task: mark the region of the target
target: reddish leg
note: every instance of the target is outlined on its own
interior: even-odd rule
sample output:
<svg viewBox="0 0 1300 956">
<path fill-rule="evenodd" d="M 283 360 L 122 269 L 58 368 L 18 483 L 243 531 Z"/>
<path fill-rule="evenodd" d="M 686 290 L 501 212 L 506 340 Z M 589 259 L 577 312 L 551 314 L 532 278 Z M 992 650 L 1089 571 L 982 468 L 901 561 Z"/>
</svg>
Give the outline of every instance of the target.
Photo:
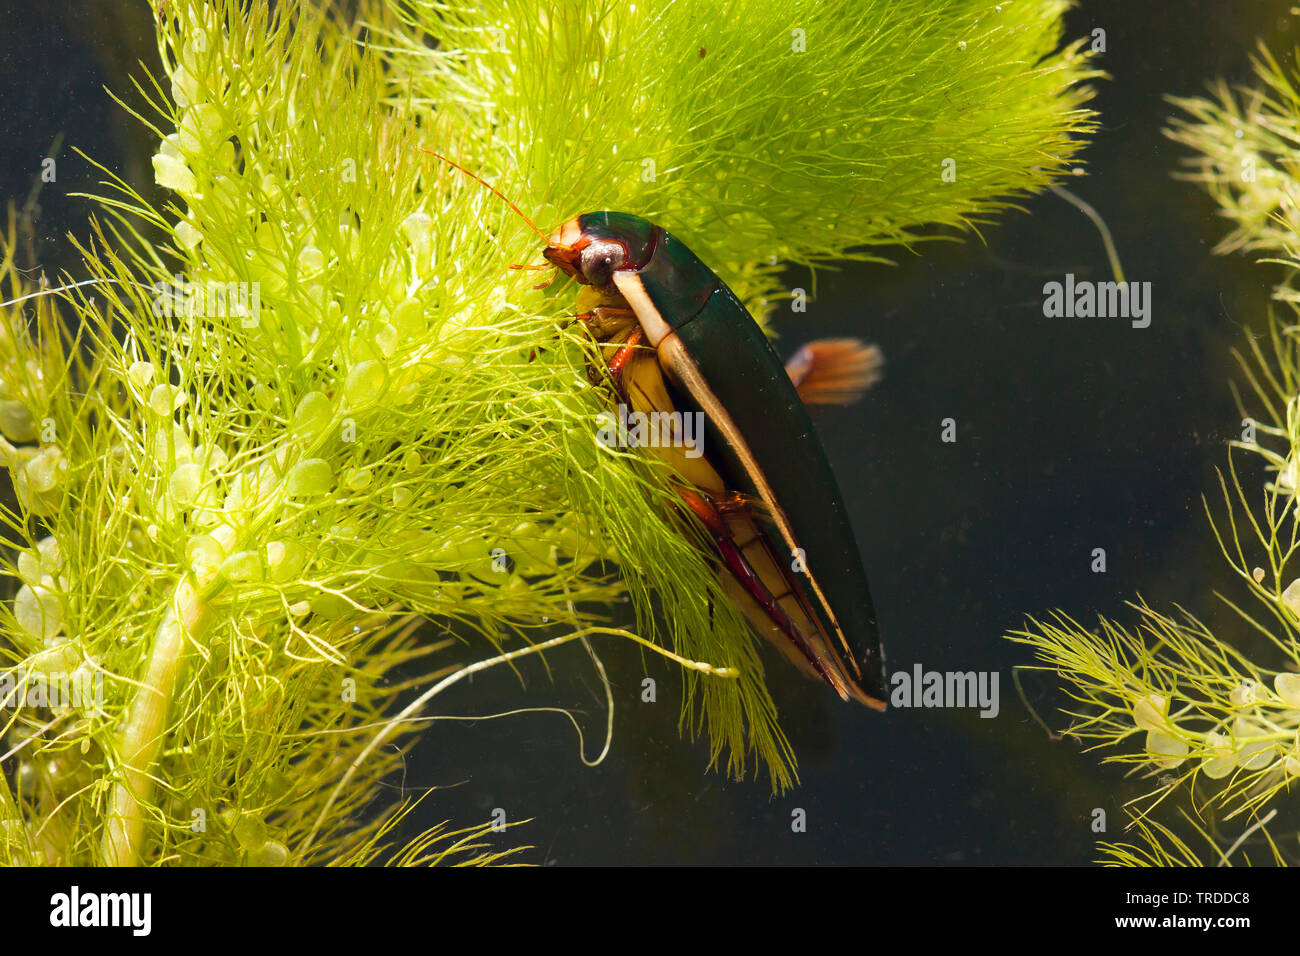
<svg viewBox="0 0 1300 956">
<path fill-rule="evenodd" d="M 602 348 L 615 348 L 615 344 L 609 340 L 628 336 L 622 346 L 617 348 L 611 361 L 606 362 L 607 374 L 619 392 L 623 391 L 620 373 L 632 353 L 642 340 L 643 336 L 633 310 L 606 306 L 599 306 L 586 312 L 578 313 L 575 317 L 584 323 Z M 600 384 L 605 378 L 606 372 L 590 366 L 588 372 L 592 384 Z"/>
<path fill-rule="evenodd" d="M 643 331 L 638 325 L 608 364 L 611 375 L 617 380 L 625 363 L 644 339 Z"/>
<path fill-rule="evenodd" d="M 712 534 L 721 556 L 728 569 L 768 616 L 799 650 L 822 679 L 832 686 L 836 686 L 820 657 L 812 650 L 806 639 L 755 571 L 736 544 L 733 535 L 719 510 L 707 496 L 691 489 L 678 487 L 678 494 Z M 729 505 L 734 503 L 728 495 Z"/>
<path fill-rule="evenodd" d="M 558 276 L 559 270 L 550 263 L 533 265 L 512 264 L 508 267 L 513 270 L 524 271 L 537 271 L 549 269 L 554 269 L 555 271 L 547 282 L 536 284 L 531 287 L 534 291 L 548 288 L 555 280 Z"/>
</svg>

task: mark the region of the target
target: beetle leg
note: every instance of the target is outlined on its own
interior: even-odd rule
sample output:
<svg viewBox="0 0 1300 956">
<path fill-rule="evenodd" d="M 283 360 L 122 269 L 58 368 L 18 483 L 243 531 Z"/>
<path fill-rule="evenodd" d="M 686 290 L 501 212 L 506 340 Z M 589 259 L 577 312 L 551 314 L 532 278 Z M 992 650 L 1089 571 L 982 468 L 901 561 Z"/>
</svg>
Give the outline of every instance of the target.
<svg viewBox="0 0 1300 956">
<path fill-rule="evenodd" d="M 577 314 L 576 318 L 584 323 L 604 349 L 613 349 L 613 354 L 608 356 L 605 363 L 617 390 L 623 393 L 622 370 L 639 345 L 644 334 L 632 310 L 613 306 L 598 306 L 588 311 Z M 594 384 L 599 384 L 602 377 L 600 370 L 591 368 L 588 376 Z"/>
<path fill-rule="evenodd" d="M 546 282 L 535 284 L 530 287 L 534 290 L 542 290 L 547 288 L 554 283 L 559 274 L 559 269 L 549 262 L 540 264 L 509 264 L 510 270 L 525 271 L 539 271 L 548 269 L 553 270 L 552 274 Z"/>
<path fill-rule="evenodd" d="M 744 593 L 756 604 L 762 615 L 778 629 L 814 674 L 841 693 L 842 682 L 831 675 L 822 648 L 814 646 L 781 604 L 784 599 L 797 596 L 791 589 L 779 596 L 774 596 L 745 553 L 754 544 L 767 547 L 756 533 L 742 544 L 737 542 L 733 530 L 710 498 L 692 489 L 679 486 L 676 491 L 692 512 L 696 514 L 713 536 L 723 562 Z"/>
<path fill-rule="evenodd" d="M 729 491 L 721 496 L 715 496 L 713 500 L 715 507 L 719 513 L 725 516 L 744 513 L 752 516 L 770 519 L 770 511 L 766 504 L 761 498 L 736 491 Z"/>
<path fill-rule="evenodd" d="M 640 345 L 644 337 L 643 331 L 638 325 L 632 332 L 625 342 L 619 348 L 615 355 L 608 362 L 609 370 L 616 383 L 620 381 L 622 369 L 628 359 Z"/>
<path fill-rule="evenodd" d="M 598 306 L 575 316 L 584 322 L 598 341 L 605 342 L 626 334 L 632 329 L 640 327 L 635 314 L 631 309 L 607 306 Z"/>
<path fill-rule="evenodd" d="M 806 344 L 793 354 L 785 364 L 785 369 L 804 404 L 850 404 L 860 399 L 865 391 L 880 379 L 884 360 L 883 354 L 877 346 L 867 344 L 856 338 L 815 340 Z"/>
<path fill-rule="evenodd" d="M 711 499 L 695 490 L 679 486 L 676 490 L 679 496 L 696 515 L 716 539 L 725 537 L 729 535 L 726 525 Z"/>
</svg>

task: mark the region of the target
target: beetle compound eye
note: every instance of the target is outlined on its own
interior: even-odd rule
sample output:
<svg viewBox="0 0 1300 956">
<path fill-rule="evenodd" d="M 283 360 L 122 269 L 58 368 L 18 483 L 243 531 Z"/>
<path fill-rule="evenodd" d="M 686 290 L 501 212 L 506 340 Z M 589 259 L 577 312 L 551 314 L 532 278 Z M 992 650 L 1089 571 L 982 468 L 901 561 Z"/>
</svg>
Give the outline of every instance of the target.
<svg viewBox="0 0 1300 956">
<path fill-rule="evenodd" d="M 625 251 L 619 243 L 600 240 L 591 243 L 581 251 L 581 269 L 588 282 L 596 286 L 603 286 L 609 283 L 614 271 L 623 267 L 625 259 Z"/>
</svg>

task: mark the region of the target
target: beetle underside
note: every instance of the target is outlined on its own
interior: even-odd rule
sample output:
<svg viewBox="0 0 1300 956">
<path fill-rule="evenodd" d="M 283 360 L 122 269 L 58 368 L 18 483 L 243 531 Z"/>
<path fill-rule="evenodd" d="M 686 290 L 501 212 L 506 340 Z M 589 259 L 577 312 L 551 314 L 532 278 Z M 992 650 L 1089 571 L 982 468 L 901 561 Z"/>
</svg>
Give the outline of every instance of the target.
<svg viewBox="0 0 1300 956">
<path fill-rule="evenodd" d="M 762 501 L 731 488 L 707 455 L 691 455 L 677 442 L 654 442 L 650 447 L 680 479 L 679 495 L 713 537 L 724 589 L 753 626 L 805 674 L 829 684 L 843 700 L 854 699 L 874 709 L 883 709 L 883 702 L 867 694 L 848 670 L 856 664 L 844 661 L 811 604 L 804 587 L 781 555 L 770 517 Z M 599 344 L 610 379 L 629 411 L 648 416 L 681 414 L 689 403 L 664 371 L 660 350 L 650 345 L 634 310 L 612 285 L 603 289 L 584 284 L 577 296 L 580 316 Z M 809 401 L 843 401 L 859 393 L 875 379 L 879 353 L 855 340 L 837 340 L 829 347 L 840 361 L 822 363 L 833 372 L 810 378 L 813 351 L 801 350 L 787 371 L 806 381 Z M 605 379 L 600 370 L 592 369 L 593 381 Z"/>
</svg>

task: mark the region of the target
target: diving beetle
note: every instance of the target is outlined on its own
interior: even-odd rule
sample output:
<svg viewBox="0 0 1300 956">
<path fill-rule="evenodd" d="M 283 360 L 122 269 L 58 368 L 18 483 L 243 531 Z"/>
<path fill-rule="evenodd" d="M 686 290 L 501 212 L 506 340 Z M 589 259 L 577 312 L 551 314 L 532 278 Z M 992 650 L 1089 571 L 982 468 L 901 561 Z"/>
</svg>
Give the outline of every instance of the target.
<svg viewBox="0 0 1300 956">
<path fill-rule="evenodd" d="M 504 193 L 451 159 L 421 148 L 489 189 L 546 241 L 543 258 L 582 285 L 578 295 L 579 316 L 604 350 L 610 379 L 638 412 L 701 413 L 717 438 L 701 458 L 672 446 L 656 448 L 678 476 L 678 495 L 714 538 L 724 588 L 755 628 L 806 674 L 827 683 L 845 700 L 854 699 L 875 710 L 886 709 L 884 657 L 867 578 L 839 488 L 805 405 L 849 402 L 862 393 L 878 375 L 880 352 L 852 338 L 808 343 L 784 366 L 761 328 L 722 279 L 668 231 L 634 214 L 606 211 L 579 214 L 547 237 Z"/>
<path fill-rule="evenodd" d="M 761 328 L 726 284 L 670 232 L 636 215 L 602 210 L 573 217 L 550 236 L 543 257 L 580 284 L 578 311 L 597 341 L 612 352 L 606 363 L 618 389 L 642 412 L 701 412 L 714 437 L 703 457 L 691 458 L 670 447 L 660 449 L 682 480 L 679 495 L 714 537 L 727 591 L 756 628 L 805 672 L 828 683 L 844 701 L 852 698 L 878 711 L 886 707 L 884 659 L 867 579 L 838 486 L 804 403 L 841 402 L 861 392 L 873 378 L 879 353 L 852 339 L 810 343 L 784 366 Z"/>
</svg>

